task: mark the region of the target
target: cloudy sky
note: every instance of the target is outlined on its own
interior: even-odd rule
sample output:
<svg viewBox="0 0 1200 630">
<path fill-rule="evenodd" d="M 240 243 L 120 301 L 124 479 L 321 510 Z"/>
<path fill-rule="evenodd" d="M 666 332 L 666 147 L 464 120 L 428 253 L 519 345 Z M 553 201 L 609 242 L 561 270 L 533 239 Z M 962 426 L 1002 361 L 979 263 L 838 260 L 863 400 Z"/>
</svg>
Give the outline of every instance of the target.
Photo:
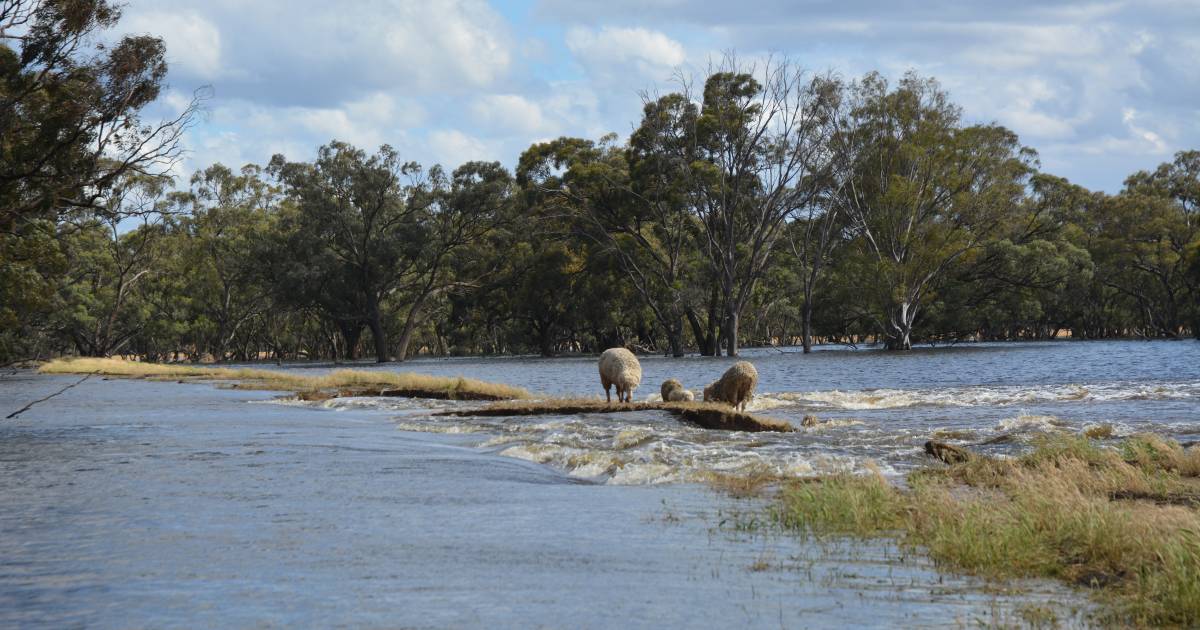
<svg viewBox="0 0 1200 630">
<path fill-rule="evenodd" d="M 165 115 L 184 106 L 194 89 L 209 84 L 214 89 L 203 121 L 189 133 L 187 171 L 218 161 L 232 166 L 267 160 L 276 152 L 294 159 L 311 159 L 316 147 L 336 137 L 368 149 L 391 143 L 408 159 L 452 167 L 471 159 L 498 160 L 510 166 L 532 142 L 567 135 L 595 138 L 610 131 L 626 137 L 639 116 L 642 90 L 669 92 L 675 68 L 697 73 L 724 51 L 735 50 L 743 60 L 780 53 L 815 71 L 832 70 L 849 79 L 874 69 L 896 78 L 909 69 L 939 78 L 972 121 L 1004 123 L 1040 152 L 1043 169 L 1095 189 L 1116 191 L 1127 174 L 1169 160 L 1175 151 L 1200 146 L 1200 0 L 1073 1 L 863 0 L 519 0 L 128 0 L 122 31 L 161 35 L 168 43 L 170 88 L 151 115 Z"/>
</svg>

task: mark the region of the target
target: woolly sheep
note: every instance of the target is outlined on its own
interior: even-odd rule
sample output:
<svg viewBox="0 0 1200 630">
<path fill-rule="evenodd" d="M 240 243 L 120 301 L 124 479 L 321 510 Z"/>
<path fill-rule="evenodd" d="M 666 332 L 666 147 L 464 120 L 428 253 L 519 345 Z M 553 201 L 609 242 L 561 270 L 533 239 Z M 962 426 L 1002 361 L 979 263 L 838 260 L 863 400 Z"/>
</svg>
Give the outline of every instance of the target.
<svg viewBox="0 0 1200 630">
<path fill-rule="evenodd" d="M 744 361 L 739 361 L 727 370 L 720 379 L 707 386 L 704 390 L 703 397 L 704 401 L 725 402 L 738 409 L 744 411 L 746 404 L 750 401 L 757 383 L 757 371 L 751 363 Z"/>
<path fill-rule="evenodd" d="M 684 389 L 681 382 L 673 378 L 671 378 L 663 382 L 661 389 L 662 400 L 665 402 L 689 402 L 694 400 L 694 395 L 691 391 Z"/>
<path fill-rule="evenodd" d="M 624 348 L 610 348 L 602 353 L 599 360 L 599 371 L 601 383 L 605 390 L 607 402 L 611 402 L 610 387 L 615 386 L 619 402 L 632 402 L 632 392 L 640 385 L 642 373 L 639 361 L 633 353 Z"/>
</svg>

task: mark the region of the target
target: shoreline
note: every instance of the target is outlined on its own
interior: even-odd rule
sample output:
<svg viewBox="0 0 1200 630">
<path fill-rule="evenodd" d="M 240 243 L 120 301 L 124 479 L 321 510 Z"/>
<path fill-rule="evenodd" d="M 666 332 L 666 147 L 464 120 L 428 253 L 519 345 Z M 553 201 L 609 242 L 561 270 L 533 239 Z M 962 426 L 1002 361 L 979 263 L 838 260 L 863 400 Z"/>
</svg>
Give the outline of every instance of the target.
<svg viewBox="0 0 1200 630">
<path fill-rule="evenodd" d="M 862 541 L 891 540 L 904 549 L 930 557 L 938 566 L 1004 583 L 1023 578 L 1049 578 L 1088 590 L 1101 608 L 1095 619 L 1104 625 L 1193 625 L 1200 622 L 1200 454 L 1200 449 L 1182 447 L 1175 441 L 1144 433 L 1108 447 L 1086 436 L 1046 436 L 1017 458 L 994 458 L 961 450 L 937 454 L 948 466 L 929 465 L 906 474 L 900 485 L 878 473 L 826 475 L 803 479 L 714 479 L 713 487 L 729 494 L 766 497 L 769 503 L 755 518 L 804 539 L 829 537 Z"/>
<path fill-rule="evenodd" d="M 336 360 L 329 358 L 301 359 L 289 359 L 280 363 L 271 359 L 219 361 L 177 361 L 153 362 L 134 355 L 114 355 L 114 359 L 137 363 L 148 363 L 162 365 L 225 368 L 235 368 L 239 366 L 312 368 L 350 366 L 367 368 L 374 367 L 402 366 L 410 363 L 435 362 L 510 360 L 565 360 L 596 359 L 600 352 L 590 353 L 563 353 L 547 356 L 530 353 L 498 354 L 411 354 L 406 360 L 379 362 L 369 357 L 350 360 Z M 1173 343 L 1200 342 L 1200 338 L 1186 337 L 1164 337 L 1074 338 L 964 341 L 913 344 L 913 349 L 906 351 L 887 351 L 880 343 L 860 344 L 814 344 L 812 353 L 837 352 L 870 352 L 891 353 L 900 356 L 964 347 L 1000 347 L 1042 344 L 1130 343 Z M 672 357 L 667 353 L 632 350 L 638 358 L 659 358 L 669 360 L 731 360 L 745 357 L 713 356 L 690 352 L 681 357 Z M 796 345 L 743 346 L 739 349 L 755 355 L 793 354 L 803 355 L 802 346 Z M 62 355 L 45 359 L 31 359 L 20 362 L 30 367 L 58 360 L 89 358 L 76 355 Z"/>
</svg>

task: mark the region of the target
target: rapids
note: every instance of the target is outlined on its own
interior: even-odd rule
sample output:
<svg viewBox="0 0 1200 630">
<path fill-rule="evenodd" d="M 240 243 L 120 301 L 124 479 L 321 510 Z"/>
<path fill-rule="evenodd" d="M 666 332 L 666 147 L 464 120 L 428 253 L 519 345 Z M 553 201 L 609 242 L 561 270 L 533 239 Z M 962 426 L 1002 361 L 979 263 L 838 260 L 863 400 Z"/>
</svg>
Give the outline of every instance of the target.
<svg viewBox="0 0 1200 630">
<path fill-rule="evenodd" d="M 1155 431 L 1186 442 L 1200 429 L 1200 342 L 1079 341 L 1063 342 L 976 344 L 921 349 L 901 354 L 826 346 L 807 356 L 792 349 L 752 349 L 741 357 L 755 363 L 761 377 L 750 412 L 790 421 L 799 430 L 789 434 L 713 432 L 680 423 L 664 411 L 499 418 L 432 416 L 429 410 L 478 404 L 384 398 L 344 398 L 315 403 L 281 400 L 273 402 L 335 410 L 368 410 L 388 416 L 401 431 L 475 436 L 468 443 L 481 451 L 543 464 L 581 480 L 620 485 L 697 482 L 710 473 L 771 472 L 798 475 L 861 470 L 876 465 L 886 474 L 898 475 L 922 463 L 922 443 L 933 437 L 995 454 L 1011 454 L 1041 432 L 1080 432 L 1103 424 L 1111 427 L 1111 440 L 1142 431 Z M 602 396 L 594 357 L 553 359 L 518 358 L 423 359 L 379 368 L 464 376 L 518 385 L 551 396 Z M 658 400 L 658 384 L 672 376 L 697 393 L 733 361 L 726 358 L 670 358 L 642 356 L 644 378 L 634 400 Z M 817 426 L 800 427 L 805 415 L 816 415 Z M 327 371 L 329 365 L 294 368 Z"/>
</svg>

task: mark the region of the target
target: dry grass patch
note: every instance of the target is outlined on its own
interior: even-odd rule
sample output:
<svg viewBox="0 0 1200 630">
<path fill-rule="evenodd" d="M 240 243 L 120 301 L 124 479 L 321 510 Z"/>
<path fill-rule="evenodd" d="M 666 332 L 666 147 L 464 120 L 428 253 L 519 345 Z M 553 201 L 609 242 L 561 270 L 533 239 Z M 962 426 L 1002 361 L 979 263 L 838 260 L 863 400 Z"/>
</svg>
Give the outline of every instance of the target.
<svg viewBox="0 0 1200 630">
<path fill-rule="evenodd" d="M 899 489 L 877 475 L 840 475 L 784 486 L 770 512 L 775 523 L 804 533 L 896 537 L 911 546 L 924 549 L 941 565 L 991 578 L 1051 577 L 1098 589 L 1109 608 L 1105 621 L 1122 625 L 1200 625 L 1200 504 L 1178 500 L 1200 490 L 1193 472 L 1196 454 L 1155 436 L 1129 438 L 1117 449 L 1099 447 L 1086 438 L 1059 436 L 1044 439 L 1029 453 L 1017 459 L 973 458 L 966 462 L 910 474 L 908 491 Z"/>
<path fill-rule="evenodd" d="M 522 388 L 457 377 L 444 377 L 407 373 L 343 369 L 324 375 L 306 375 L 266 369 L 206 367 L 135 362 L 115 359 L 76 358 L 55 360 L 42 365 L 40 372 L 50 374 L 93 374 L 131 378 L 231 381 L 239 388 L 297 392 L 302 398 L 314 400 L 353 395 L 397 396 L 465 400 L 504 400 L 528 398 L 530 393 Z"/>
<path fill-rule="evenodd" d="M 650 402 L 610 403 L 604 400 L 584 398 L 555 398 L 542 400 L 497 402 L 480 408 L 442 411 L 434 415 L 453 416 L 494 416 L 563 415 L 590 413 L 613 413 L 635 411 L 666 411 L 686 421 L 708 429 L 743 431 L 766 431 L 785 432 L 794 431 L 793 426 L 784 421 L 756 416 L 735 410 L 729 406 L 717 403 L 691 402 Z"/>
</svg>

